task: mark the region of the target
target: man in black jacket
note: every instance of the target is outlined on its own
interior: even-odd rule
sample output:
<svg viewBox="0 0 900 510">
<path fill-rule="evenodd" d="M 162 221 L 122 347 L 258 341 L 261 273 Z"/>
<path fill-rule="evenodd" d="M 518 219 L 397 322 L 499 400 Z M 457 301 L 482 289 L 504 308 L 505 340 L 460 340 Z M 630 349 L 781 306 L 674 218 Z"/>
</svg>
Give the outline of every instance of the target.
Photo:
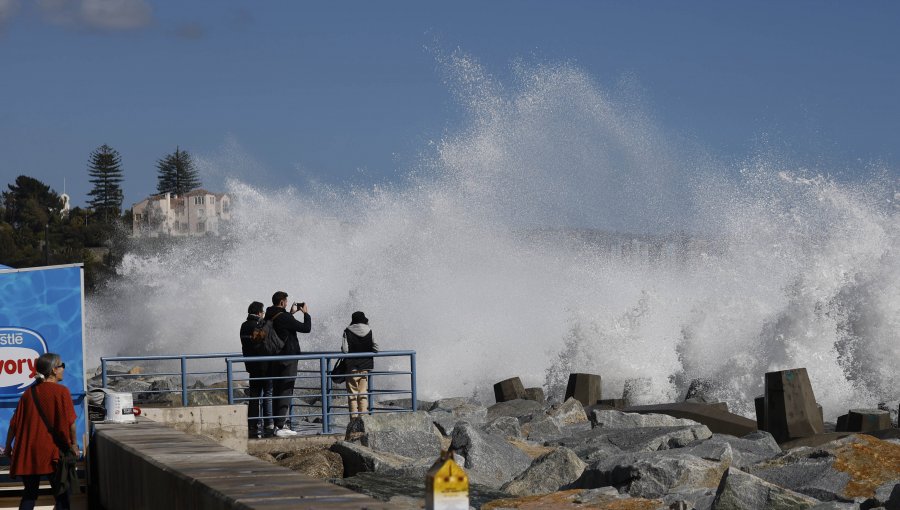
<svg viewBox="0 0 900 510">
<path fill-rule="evenodd" d="M 279 355 L 295 355 L 301 353 L 297 333 L 309 333 L 311 329 L 311 320 L 306 303 L 294 303 L 287 313 L 288 294 L 282 291 L 277 291 L 272 298 L 273 305 L 266 310 L 265 319 L 273 321 L 273 327 L 276 333 L 284 342 L 284 346 Z M 275 362 L 270 362 L 269 376 L 277 378 L 273 382 L 273 393 L 275 398 L 273 408 L 275 435 L 279 437 L 289 437 L 298 434 L 284 425 L 290 409 L 297 372 L 297 361 Z M 295 319 L 293 315 L 299 311 L 303 312 L 304 317 L 302 322 Z"/>
<path fill-rule="evenodd" d="M 267 378 L 269 370 L 269 363 L 260 361 L 245 362 L 245 366 L 250 378 L 248 392 L 250 398 L 248 412 L 248 434 L 251 439 L 260 437 L 260 433 L 265 437 L 271 437 L 274 433 L 272 414 L 272 401 L 273 391 L 272 381 Z M 248 315 L 246 321 L 241 325 L 240 334 L 242 353 L 245 357 L 266 355 L 261 344 L 257 344 L 252 341 L 252 334 L 257 325 L 264 315 L 264 304 L 255 300 L 248 306 Z"/>
</svg>

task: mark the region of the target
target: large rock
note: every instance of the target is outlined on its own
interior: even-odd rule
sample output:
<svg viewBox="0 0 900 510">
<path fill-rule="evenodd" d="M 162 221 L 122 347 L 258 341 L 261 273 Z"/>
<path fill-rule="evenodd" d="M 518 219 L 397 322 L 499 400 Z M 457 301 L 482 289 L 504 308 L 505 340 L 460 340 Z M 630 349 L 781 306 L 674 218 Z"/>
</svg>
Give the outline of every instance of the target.
<svg viewBox="0 0 900 510">
<path fill-rule="evenodd" d="M 816 499 L 778 486 L 733 467 L 728 469 L 718 488 L 713 506 L 714 510 L 787 510 L 808 508 L 820 503 Z"/>
<path fill-rule="evenodd" d="M 702 425 L 675 427 L 650 427 L 635 429 L 615 429 L 595 428 L 588 431 L 575 433 L 570 436 L 547 441 L 547 446 L 562 446 L 572 449 L 581 458 L 587 462 L 591 462 L 599 458 L 624 452 L 649 452 L 684 447 L 698 440 L 707 439 L 712 436 L 711 432 Z"/>
<path fill-rule="evenodd" d="M 570 425 L 578 423 L 587 422 L 588 418 L 585 412 L 584 407 L 580 401 L 574 398 L 570 398 L 561 404 L 555 405 L 548 411 L 548 415 L 554 418 L 560 426 Z"/>
<path fill-rule="evenodd" d="M 497 489 L 514 478 L 530 466 L 531 458 L 523 452 L 500 437 L 484 433 L 474 426 L 466 423 L 461 423 L 455 428 L 450 447 L 458 454 L 465 458 L 464 466 L 471 481 Z"/>
<path fill-rule="evenodd" d="M 636 406 L 625 407 L 623 411 L 628 412 L 664 414 L 678 418 L 689 419 L 707 426 L 713 432 L 733 435 L 739 437 L 746 435 L 757 430 L 757 425 L 755 421 L 729 412 L 721 406 L 690 402 L 677 402 L 672 403 Z"/>
<path fill-rule="evenodd" d="M 816 402 L 812 387 L 805 367 L 789 370 L 765 373 L 764 429 L 771 433 L 779 443 L 794 438 L 801 438 L 824 433 L 824 424 L 821 411 Z"/>
<path fill-rule="evenodd" d="M 379 452 L 384 452 L 416 459 L 422 458 L 429 459 L 437 458 L 441 452 L 441 439 L 433 432 L 389 430 L 391 431 L 375 431 L 364 434 L 360 439 L 361 444 Z"/>
<path fill-rule="evenodd" d="M 542 414 L 536 417 L 529 422 L 521 426 L 522 433 L 530 440 L 535 441 L 542 441 L 546 439 L 560 437 L 564 435 L 560 426 L 557 420 L 550 416 Z"/>
<path fill-rule="evenodd" d="M 531 466 L 513 480 L 504 485 L 500 490 L 518 496 L 532 495 L 553 492 L 564 489 L 579 478 L 587 465 L 571 450 L 560 447 L 540 457 L 532 462 Z"/>
<path fill-rule="evenodd" d="M 342 477 L 344 472 L 343 463 L 341 456 L 333 451 L 321 449 L 313 449 L 313 450 L 297 452 L 285 452 L 273 457 L 277 464 L 290 469 L 318 479 L 326 479 L 338 477 Z"/>
<path fill-rule="evenodd" d="M 718 453 L 713 459 L 702 458 L 692 454 L 690 449 L 676 449 L 657 452 L 627 453 L 602 458 L 589 465 L 575 485 L 582 488 L 593 488 L 611 485 L 615 487 L 621 492 L 635 497 L 650 498 L 660 498 L 673 493 L 678 493 L 682 501 L 686 500 L 694 506 L 695 501 L 708 499 L 713 494 L 729 464 L 731 458 L 727 449 Z"/>
<path fill-rule="evenodd" d="M 532 400 L 519 399 L 495 404 L 487 408 L 486 420 L 489 422 L 499 417 L 506 416 L 510 416 L 519 419 L 520 423 L 530 420 L 532 415 L 543 410 L 543 405 Z"/>
<path fill-rule="evenodd" d="M 718 444 L 727 444 L 732 448 L 733 456 L 731 466 L 745 471 L 752 466 L 781 455 L 782 451 L 769 432 L 757 431 L 741 438 L 725 434 L 713 434 L 712 438 L 687 445 L 696 446 L 701 442 L 706 446 Z"/>
<path fill-rule="evenodd" d="M 834 441 L 818 447 L 801 447 L 790 450 L 781 456 L 750 468 L 750 473 L 779 486 L 825 501 L 851 501 L 855 498 L 874 498 L 877 489 L 887 483 L 894 482 L 900 477 L 900 445 L 877 439 L 868 435 L 858 434 Z"/>
<path fill-rule="evenodd" d="M 482 430 L 487 433 L 500 436 L 516 438 L 522 438 L 521 426 L 516 418 L 507 416 L 503 416 L 493 420 L 482 427 Z"/>
<path fill-rule="evenodd" d="M 594 427 L 600 427 L 610 429 L 654 427 L 691 426 L 700 424 L 692 420 L 681 418 L 677 418 L 664 414 L 652 414 L 628 413 L 615 410 L 603 410 L 595 409 L 591 411 L 590 421 Z"/>
<path fill-rule="evenodd" d="M 445 436 L 450 436 L 456 424 L 462 421 L 474 424 L 483 424 L 487 422 L 487 409 L 480 405 L 459 399 L 446 399 L 437 402 L 429 412 L 433 421 Z"/>
<path fill-rule="evenodd" d="M 347 438 L 358 434 L 362 435 L 370 432 L 393 431 L 407 432 L 411 431 L 432 432 L 434 427 L 430 414 L 424 410 L 414 412 L 392 413 L 380 413 L 369 415 L 362 415 L 350 421 L 347 427 Z"/>
<path fill-rule="evenodd" d="M 329 449 L 340 455 L 343 463 L 345 477 L 353 476 L 362 472 L 372 472 L 392 476 L 404 477 L 411 476 L 420 476 L 424 478 L 425 474 L 432 463 L 432 460 L 419 459 L 415 460 L 404 456 L 383 452 L 377 452 L 372 449 L 355 443 L 344 441 L 337 441 Z"/>
</svg>

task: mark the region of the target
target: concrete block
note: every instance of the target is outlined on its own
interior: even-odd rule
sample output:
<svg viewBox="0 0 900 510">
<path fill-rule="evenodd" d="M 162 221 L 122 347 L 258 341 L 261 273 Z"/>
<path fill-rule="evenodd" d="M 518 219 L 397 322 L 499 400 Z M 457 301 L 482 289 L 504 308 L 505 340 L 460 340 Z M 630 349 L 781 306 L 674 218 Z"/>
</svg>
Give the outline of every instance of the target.
<svg viewBox="0 0 900 510">
<path fill-rule="evenodd" d="M 757 426 L 759 430 L 765 430 L 765 395 L 757 397 L 754 400 L 756 415 Z"/>
<path fill-rule="evenodd" d="M 847 431 L 852 432 L 869 432 L 887 429 L 892 427 L 890 412 L 876 409 L 851 409 L 847 416 Z"/>
<path fill-rule="evenodd" d="M 691 382 L 685 396 L 685 401 L 688 401 L 701 403 L 712 402 L 712 398 L 710 394 L 713 388 L 713 382 L 707 379 L 695 378 Z"/>
<path fill-rule="evenodd" d="M 514 377 L 494 384 L 495 399 L 497 403 L 520 399 L 525 399 L 526 395 L 524 387 L 519 377 Z"/>
<path fill-rule="evenodd" d="M 624 398 L 620 398 L 616 399 L 600 399 L 595 403 L 600 406 L 604 406 L 608 408 L 619 410 L 625 408 L 627 405 Z"/>
<path fill-rule="evenodd" d="M 771 433 L 778 443 L 789 439 L 807 437 L 825 432 L 821 412 L 818 408 L 806 368 L 793 369 L 766 373 L 765 378 L 765 430 Z"/>
<path fill-rule="evenodd" d="M 678 418 L 686 418 L 705 425 L 711 432 L 732 435 L 738 437 L 742 437 L 757 430 L 756 423 L 752 420 L 723 410 L 716 406 L 691 402 L 678 402 L 674 403 L 636 406 L 625 407 L 622 412 L 648 414 L 646 413 L 664 414 Z"/>
<path fill-rule="evenodd" d="M 532 388 L 525 388 L 525 399 L 531 400 L 544 404 L 546 400 L 544 392 L 542 388 L 538 387 Z"/>
<path fill-rule="evenodd" d="M 845 414 L 838 417 L 835 429 L 835 432 L 848 432 L 848 420 L 849 414 Z"/>
<path fill-rule="evenodd" d="M 588 406 L 596 404 L 602 397 L 602 383 L 600 375 L 583 373 L 572 373 L 569 377 L 564 399 L 574 398 L 580 402 L 584 406 Z"/>
<path fill-rule="evenodd" d="M 164 424 L 182 432 L 206 436 L 224 446 L 240 452 L 247 452 L 247 405 L 238 405 L 205 406 L 169 408 L 165 407 L 148 407 L 142 408 L 142 416 L 159 423 Z"/>
</svg>

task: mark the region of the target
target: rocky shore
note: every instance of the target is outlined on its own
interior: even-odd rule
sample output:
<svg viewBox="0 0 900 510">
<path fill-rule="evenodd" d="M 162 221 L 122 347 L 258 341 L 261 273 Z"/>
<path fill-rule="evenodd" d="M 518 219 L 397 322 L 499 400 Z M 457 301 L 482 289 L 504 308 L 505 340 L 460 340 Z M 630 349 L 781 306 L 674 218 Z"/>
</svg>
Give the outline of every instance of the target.
<svg viewBox="0 0 900 510">
<path fill-rule="evenodd" d="M 392 503 L 397 508 L 423 508 L 426 472 L 442 450 L 452 449 L 470 478 L 470 506 L 487 510 L 555 508 L 644 509 L 896 509 L 900 510 L 900 431 L 877 410 L 855 410 L 844 416 L 842 424 L 823 423 L 807 380 L 798 386 L 796 395 L 786 386 L 773 384 L 769 399 L 758 400 L 758 416 L 768 414 L 768 421 L 754 421 L 728 412 L 726 403 L 705 402 L 701 395 L 689 395 L 689 402 L 627 407 L 623 400 L 599 400 L 599 380 L 579 380 L 563 403 L 547 403 L 539 389 L 524 390 L 504 381 L 494 387 L 498 402 L 489 406 L 467 398 L 447 398 L 432 402 L 417 401 L 417 412 L 378 412 L 349 421 L 342 439 L 331 444 L 258 455 L 269 461 Z M 380 411 L 412 409 L 410 400 L 378 401 Z M 147 391 L 160 383 L 132 379 L 127 390 Z M 864 428 L 869 417 L 876 417 L 875 427 Z M 806 373 L 795 371 L 791 385 Z M 855 425 L 866 433 L 847 431 Z M 204 392 L 206 400 L 217 392 Z"/>
</svg>

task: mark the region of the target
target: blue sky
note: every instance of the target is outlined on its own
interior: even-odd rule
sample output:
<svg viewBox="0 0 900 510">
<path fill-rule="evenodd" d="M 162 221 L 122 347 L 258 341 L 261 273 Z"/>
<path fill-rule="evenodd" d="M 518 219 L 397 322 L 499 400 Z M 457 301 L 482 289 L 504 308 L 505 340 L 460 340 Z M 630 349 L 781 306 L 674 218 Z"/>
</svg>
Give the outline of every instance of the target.
<svg viewBox="0 0 900 510">
<path fill-rule="evenodd" d="M 0 186 L 22 173 L 38 177 L 61 192 L 64 177 L 75 204 L 83 204 L 88 190 L 86 164 L 90 151 L 105 142 L 120 151 L 124 162 L 126 206 L 156 190 L 155 161 L 178 146 L 214 159 L 236 152 L 254 162 L 242 177 L 272 187 L 283 183 L 301 186 L 306 178 L 337 185 L 399 182 L 429 143 L 465 123 L 465 113 L 446 84 L 435 54 L 463 50 L 501 80 L 511 74 L 511 62 L 570 63 L 584 70 L 602 87 L 613 88 L 624 76 L 638 84 L 644 106 L 661 129 L 697 143 L 722 160 L 741 160 L 760 150 L 760 139 L 810 167 L 854 180 L 881 164 L 896 176 L 900 167 L 900 30 L 900 4 L 885 2 L 543 2 L 521 1 L 467 2 L 300 2 L 100 0 L 0 0 Z"/>
</svg>

